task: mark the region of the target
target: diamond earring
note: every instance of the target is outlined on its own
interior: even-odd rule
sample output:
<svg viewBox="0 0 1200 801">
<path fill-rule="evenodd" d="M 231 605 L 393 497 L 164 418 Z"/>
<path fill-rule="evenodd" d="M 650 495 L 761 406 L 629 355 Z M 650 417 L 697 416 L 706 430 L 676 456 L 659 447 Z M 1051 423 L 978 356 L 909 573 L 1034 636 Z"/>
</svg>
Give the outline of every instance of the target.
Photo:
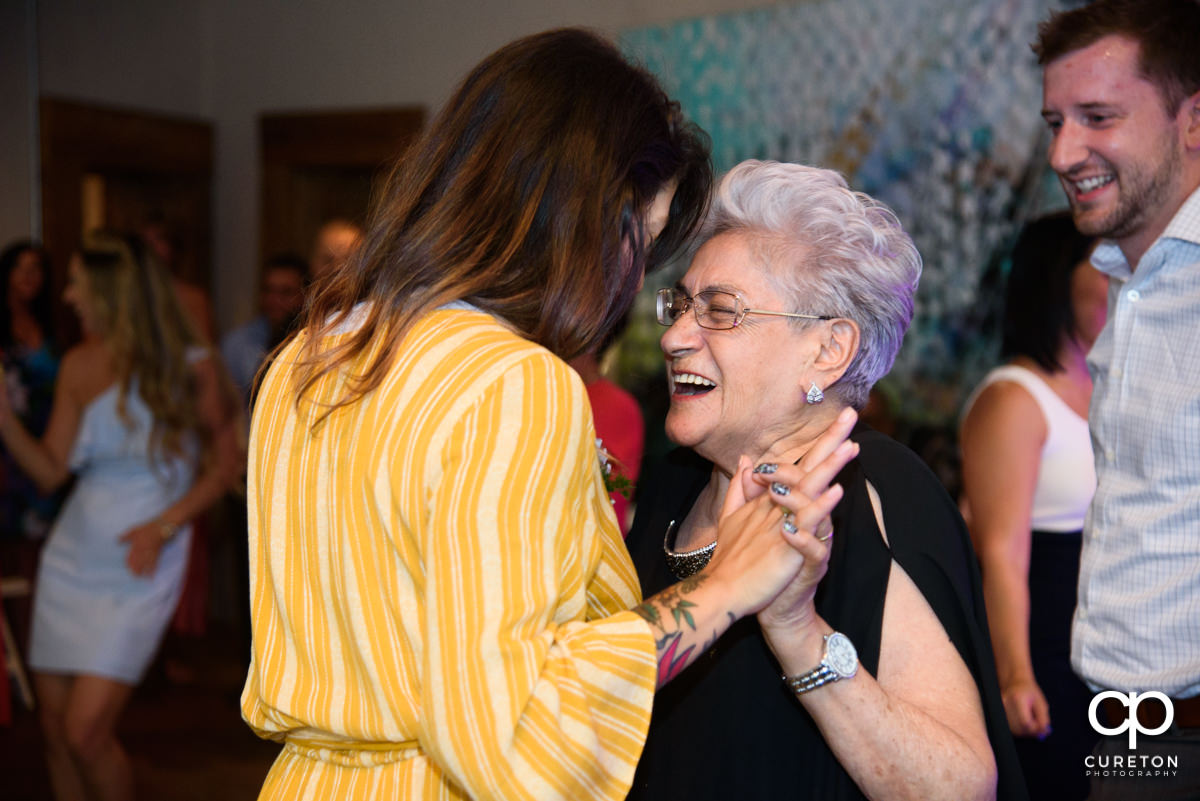
<svg viewBox="0 0 1200 801">
<path fill-rule="evenodd" d="M 813 381 L 806 395 L 806 402 L 809 404 L 817 404 L 823 401 L 824 395 L 821 389 Z"/>
</svg>

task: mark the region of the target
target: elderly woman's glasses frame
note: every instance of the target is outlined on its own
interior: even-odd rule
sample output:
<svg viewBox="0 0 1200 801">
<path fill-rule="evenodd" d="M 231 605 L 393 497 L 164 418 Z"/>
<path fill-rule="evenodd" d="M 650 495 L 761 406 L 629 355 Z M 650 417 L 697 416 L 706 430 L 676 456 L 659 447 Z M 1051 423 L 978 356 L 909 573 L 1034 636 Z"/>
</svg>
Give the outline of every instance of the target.
<svg viewBox="0 0 1200 801">
<path fill-rule="evenodd" d="M 696 296 L 689 296 L 678 288 L 663 288 L 656 292 L 657 323 L 669 327 L 689 310 L 693 311 L 698 325 L 709 330 L 727 330 L 737 327 L 747 315 L 754 314 L 817 320 L 830 320 L 834 317 L 746 308 L 740 296 L 728 292 L 713 290 L 700 291 Z"/>
</svg>

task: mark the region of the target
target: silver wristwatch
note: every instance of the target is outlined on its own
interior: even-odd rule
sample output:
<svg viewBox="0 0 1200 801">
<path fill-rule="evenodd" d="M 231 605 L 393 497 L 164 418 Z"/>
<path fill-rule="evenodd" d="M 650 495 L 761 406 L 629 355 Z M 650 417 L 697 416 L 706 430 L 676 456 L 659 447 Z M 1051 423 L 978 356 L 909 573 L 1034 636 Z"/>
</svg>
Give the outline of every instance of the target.
<svg viewBox="0 0 1200 801">
<path fill-rule="evenodd" d="M 805 693 L 832 682 L 852 678 L 857 673 L 858 661 L 856 649 L 847 636 L 838 632 L 834 632 L 824 637 L 825 650 L 820 664 L 814 669 L 791 677 L 785 676 L 784 681 L 796 695 Z"/>
</svg>

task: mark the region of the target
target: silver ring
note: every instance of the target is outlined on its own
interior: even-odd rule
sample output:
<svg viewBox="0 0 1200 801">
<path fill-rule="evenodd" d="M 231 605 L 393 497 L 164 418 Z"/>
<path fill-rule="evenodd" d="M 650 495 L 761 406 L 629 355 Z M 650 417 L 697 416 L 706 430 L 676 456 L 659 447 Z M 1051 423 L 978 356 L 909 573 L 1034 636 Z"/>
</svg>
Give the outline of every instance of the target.
<svg viewBox="0 0 1200 801">
<path fill-rule="evenodd" d="M 827 542 L 832 538 L 833 534 L 833 530 L 831 529 L 823 535 L 818 535 L 815 537 L 818 541 L 823 542 Z"/>
<path fill-rule="evenodd" d="M 790 487 L 779 482 L 772 482 L 770 489 L 772 493 L 778 496 L 787 496 L 790 492 Z"/>
</svg>

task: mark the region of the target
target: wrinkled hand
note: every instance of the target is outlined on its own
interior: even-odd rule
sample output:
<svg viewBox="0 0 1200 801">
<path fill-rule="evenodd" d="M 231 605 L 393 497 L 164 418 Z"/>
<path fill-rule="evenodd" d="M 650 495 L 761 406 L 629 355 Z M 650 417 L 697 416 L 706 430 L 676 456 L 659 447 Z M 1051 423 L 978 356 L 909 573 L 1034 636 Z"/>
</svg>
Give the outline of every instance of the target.
<svg viewBox="0 0 1200 801">
<path fill-rule="evenodd" d="M 1051 731 L 1048 703 L 1036 682 L 1031 679 L 1014 681 L 1002 689 L 1002 698 L 1011 732 L 1014 736 L 1043 738 L 1049 735 Z"/>
<path fill-rule="evenodd" d="M 832 423 L 813 443 L 798 463 L 794 466 L 776 465 L 776 473 L 754 473 L 747 475 L 743 488 L 746 499 L 753 499 L 767 491 L 771 484 L 781 480 L 777 478 L 778 470 L 792 467 L 799 468 L 799 474 L 786 469 L 785 475 L 803 477 L 825 461 L 848 437 L 858 420 L 858 414 L 853 408 L 847 407 L 842 410 Z"/>
<path fill-rule="evenodd" d="M 810 529 L 802 527 L 793 535 L 784 534 L 790 545 L 803 559 L 803 564 L 794 577 L 767 606 L 758 612 L 759 623 L 764 630 L 777 629 L 787 629 L 794 630 L 814 623 L 817 619 L 814 602 L 816 591 L 827 570 L 831 547 L 831 540 L 827 538 L 833 530 L 827 515 L 818 525 Z"/>
<path fill-rule="evenodd" d="M 811 528 L 799 527 L 792 535 L 784 531 L 783 536 L 804 558 L 804 564 L 795 577 L 769 605 L 758 613 L 759 624 L 766 630 L 773 628 L 795 630 L 815 621 L 816 615 L 813 603 L 817 587 L 827 571 L 833 528 L 831 518 L 827 515 Z M 857 444 L 844 441 L 857 420 L 857 414 L 847 408 L 812 446 L 797 465 L 779 465 L 773 474 L 755 476 L 760 483 L 779 482 L 790 488 L 788 496 L 803 501 L 824 490 L 843 465 L 859 453 Z M 837 458 L 840 453 L 849 450 L 849 457 Z M 836 467 L 832 474 L 827 471 Z"/>
<path fill-rule="evenodd" d="M 164 543 L 159 522 L 152 521 L 133 528 L 118 539 L 130 546 L 125 562 L 134 575 L 147 577 L 153 575 L 156 568 L 159 555 Z"/>
<path fill-rule="evenodd" d="M 774 476 L 757 476 L 751 473 L 749 460 L 743 457 L 727 493 L 718 527 L 717 547 L 705 572 L 731 584 L 736 613 L 745 614 L 756 613 L 778 596 L 799 575 L 805 576 L 804 583 L 815 585 L 825 570 L 818 549 L 825 549 L 825 544 L 816 542 L 814 534 L 827 530 L 829 515 L 842 497 L 842 487 L 828 485 L 846 463 L 857 453 L 857 444 L 844 442 L 856 418 L 852 413 L 839 419 L 813 447 L 818 451 L 801 466 L 780 466 Z M 774 480 L 790 488 L 784 496 L 761 490 Z M 784 512 L 797 530 L 789 534 L 783 530 Z M 746 501 L 747 488 L 757 496 Z"/>
</svg>

